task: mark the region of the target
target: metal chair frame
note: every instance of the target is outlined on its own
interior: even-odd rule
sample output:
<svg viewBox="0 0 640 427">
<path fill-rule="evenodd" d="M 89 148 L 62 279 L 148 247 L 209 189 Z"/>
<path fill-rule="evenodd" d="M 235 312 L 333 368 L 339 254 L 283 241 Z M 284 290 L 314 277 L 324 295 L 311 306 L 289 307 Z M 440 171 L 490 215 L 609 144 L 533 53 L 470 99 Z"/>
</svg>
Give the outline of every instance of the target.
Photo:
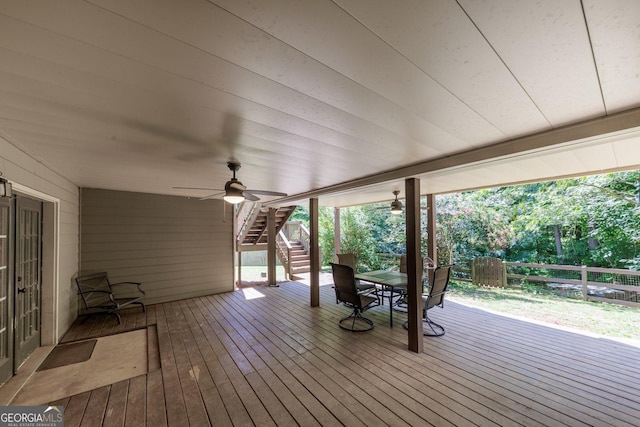
<svg viewBox="0 0 640 427">
<path fill-rule="evenodd" d="M 364 332 L 373 329 L 374 325 L 373 321 L 362 316 L 362 313 L 372 307 L 379 305 L 379 301 L 377 297 L 373 297 L 366 294 L 359 293 L 356 286 L 355 274 L 353 268 L 347 265 L 337 264 L 331 264 L 334 278 L 334 287 L 336 294 L 336 301 L 352 309 L 352 313 L 340 319 L 338 323 L 340 328 L 354 332 Z M 357 326 L 357 322 L 367 325 L 362 328 Z"/>
<path fill-rule="evenodd" d="M 430 319 L 427 312 L 432 308 L 437 306 L 443 309 L 444 303 L 444 297 L 447 291 L 451 273 L 451 265 L 437 266 L 434 272 L 434 282 L 429 288 L 429 292 L 422 295 L 423 305 L 423 336 L 436 337 L 446 334 L 443 326 Z M 403 325 L 404 329 L 408 329 L 408 320 Z"/>
<path fill-rule="evenodd" d="M 142 306 L 143 312 L 147 310 L 142 300 L 145 295 L 140 282 L 125 282 L 111 283 L 106 272 L 102 272 L 89 275 L 77 277 L 75 280 L 78 288 L 78 293 L 81 297 L 84 307 L 84 311 L 81 315 L 86 316 L 97 314 L 106 314 L 115 316 L 119 325 L 121 323 L 121 318 L 118 311 L 132 304 Z M 115 295 L 114 288 L 118 288 L 123 290 L 118 292 L 124 295 L 132 295 L 127 297 Z M 129 287 L 128 291 L 123 288 Z"/>
</svg>

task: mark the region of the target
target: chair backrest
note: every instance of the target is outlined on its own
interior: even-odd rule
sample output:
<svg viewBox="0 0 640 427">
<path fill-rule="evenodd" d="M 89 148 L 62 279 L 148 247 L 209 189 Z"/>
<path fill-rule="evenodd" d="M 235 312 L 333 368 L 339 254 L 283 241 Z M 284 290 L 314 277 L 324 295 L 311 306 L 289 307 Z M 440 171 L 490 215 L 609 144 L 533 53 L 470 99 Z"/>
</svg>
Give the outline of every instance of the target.
<svg viewBox="0 0 640 427">
<path fill-rule="evenodd" d="M 444 301 L 444 297 L 449 283 L 452 265 L 445 265 L 443 266 L 438 266 L 434 272 L 434 279 L 433 283 L 429 288 L 429 296 L 426 301 L 426 304 L 424 308 L 426 310 L 438 305 L 442 305 Z"/>
<path fill-rule="evenodd" d="M 401 254 L 400 260 L 399 271 L 402 273 L 406 273 L 408 272 L 407 263 L 407 256 L 403 254 L 402 256 Z M 434 262 L 428 257 L 424 257 L 419 260 L 419 262 L 423 263 L 420 265 L 420 270 L 425 270 Z"/>
<path fill-rule="evenodd" d="M 354 273 L 357 269 L 357 259 L 354 253 L 343 253 L 341 254 L 336 254 L 336 255 L 338 259 L 338 264 L 350 266 L 354 271 Z"/>
<path fill-rule="evenodd" d="M 331 263 L 337 301 L 347 303 L 356 307 L 361 308 L 361 300 L 356 287 L 355 274 L 353 268 L 347 265 Z"/>
<path fill-rule="evenodd" d="M 106 271 L 85 276 L 77 277 L 75 280 L 84 305 L 86 309 L 104 305 L 110 303 L 109 295 L 113 292 Z"/>
</svg>

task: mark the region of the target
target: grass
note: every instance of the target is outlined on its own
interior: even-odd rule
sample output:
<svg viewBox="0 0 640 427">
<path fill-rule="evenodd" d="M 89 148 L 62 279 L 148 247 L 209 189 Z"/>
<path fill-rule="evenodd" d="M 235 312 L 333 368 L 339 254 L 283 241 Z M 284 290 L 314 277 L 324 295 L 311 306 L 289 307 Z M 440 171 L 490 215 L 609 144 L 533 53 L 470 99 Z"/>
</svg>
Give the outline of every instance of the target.
<svg viewBox="0 0 640 427">
<path fill-rule="evenodd" d="M 267 266 L 242 266 L 242 270 L 241 277 L 243 281 L 254 282 L 267 281 L 266 273 L 267 275 Z M 276 279 L 279 281 L 284 280 L 285 276 L 284 267 L 280 265 L 276 265 Z"/>
<path fill-rule="evenodd" d="M 640 309 L 615 304 L 591 302 L 560 296 L 533 286 L 518 288 L 488 288 L 478 287 L 466 282 L 458 282 L 452 281 L 447 298 L 453 301 L 492 311 L 536 320 L 569 328 L 585 331 L 612 338 L 622 338 L 640 340 Z"/>
<path fill-rule="evenodd" d="M 568 328 L 580 330 L 608 337 L 640 340 L 640 309 L 615 304 L 591 302 L 561 296 L 532 285 L 519 288 L 491 288 L 477 287 L 470 283 L 451 281 L 447 299 L 490 311 L 527 318 Z M 266 281 L 261 275 L 267 271 L 267 266 L 242 266 L 242 277 L 243 281 Z M 284 268 L 278 264 L 276 271 L 277 280 L 284 280 Z"/>
</svg>

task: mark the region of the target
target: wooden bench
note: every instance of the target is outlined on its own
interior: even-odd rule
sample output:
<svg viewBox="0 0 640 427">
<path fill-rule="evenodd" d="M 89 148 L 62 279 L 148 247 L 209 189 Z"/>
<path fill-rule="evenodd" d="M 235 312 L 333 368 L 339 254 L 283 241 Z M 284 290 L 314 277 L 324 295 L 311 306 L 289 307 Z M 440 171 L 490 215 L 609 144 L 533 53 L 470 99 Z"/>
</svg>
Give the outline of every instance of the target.
<svg viewBox="0 0 640 427">
<path fill-rule="evenodd" d="M 118 311 L 133 304 L 142 306 L 143 311 L 146 311 L 144 303 L 142 301 L 145 295 L 140 282 L 127 282 L 111 283 L 106 272 L 102 272 L 78 277 L 75 279 L 84 307 L 80 315 L 88 316 L 94 314 L 107 314 L 114 315 L 117 319 L 119 325 L 122 321 Z"/>
</svg>

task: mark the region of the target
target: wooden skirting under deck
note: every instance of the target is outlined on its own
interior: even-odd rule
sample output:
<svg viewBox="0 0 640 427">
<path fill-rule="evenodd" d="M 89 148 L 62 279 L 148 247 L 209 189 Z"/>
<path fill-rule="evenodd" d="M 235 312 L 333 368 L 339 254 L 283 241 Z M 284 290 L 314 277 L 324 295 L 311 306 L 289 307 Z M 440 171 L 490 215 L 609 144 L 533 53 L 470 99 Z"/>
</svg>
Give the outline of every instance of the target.
<svg viewBox="0 0 640 427">
<path fill-rule="evenodd" d="M 446 328 L 445 336 L 425 339 L 423 354 L 407 351 L 407 334 L 401 325 L 407 315 L 396 312 L 394 328 L 389 327 L 387 306 L 377 307 L 364 314 L 374 320 L 375 328 L 367 333 L 350 333 L 339 328 L 337 322 L 349 309 L 336 304 L 332 286 L 321 286 L 321 307 L 309 307 L 309 286 L 296 282 L 286 282 L 277 287 L 254 287 L 230 293 L 149 306 L 146 314 L 136 309 L 124 311 L 122 326 L 116 325 L 113 317 L 97 316 L 75 325 L 64 338 L 66 342 L 156 324 L 161 367 L 147 374 L 52 403 L 65 406 L 65 425 L 200 426 L 294 425 L 351 426 L 403 425 L 498 426 L 598 425 L 637 426 L 640 419 L 640 348 L 505 317 L 446 301 L 444 309 L 431 309 L 431 317 Z"/>
</svg>

